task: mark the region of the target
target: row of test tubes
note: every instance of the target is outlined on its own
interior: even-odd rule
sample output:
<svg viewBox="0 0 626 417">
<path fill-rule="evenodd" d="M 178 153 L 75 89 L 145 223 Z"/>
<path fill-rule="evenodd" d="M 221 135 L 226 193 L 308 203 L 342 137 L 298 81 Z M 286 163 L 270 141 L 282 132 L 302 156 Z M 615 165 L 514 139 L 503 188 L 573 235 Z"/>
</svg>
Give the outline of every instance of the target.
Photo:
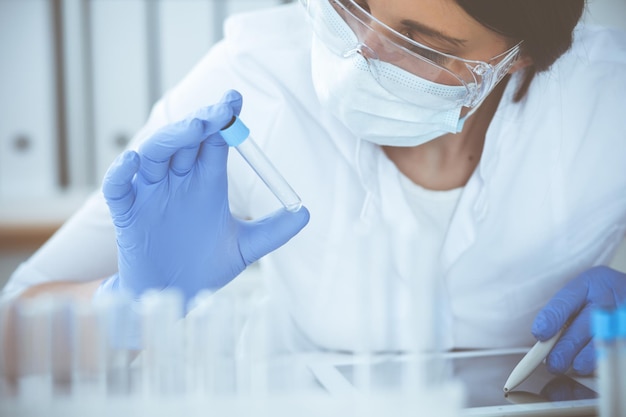
<svg viewBox="0 0 626 417">
<path fill-rule="evenodd" d="M 592 315 L 592 326 L 595 337 L 594 341 L 596 350 L 599 401 L 599 417 L 626 416 L 626 304 L 620 308 L 612 310 L 596 309 Z"/>
<path fill-rule="evenodd" d="M 167 291 L 148 291 L 139 302 L 120 295 L 108 295 L 92 303 L 51 296 L 23 300 L 1 309 L 0 318 L 0 397 L 27 401 L 57 398 L 114 397 L 215 397 L 269 394 L 271 379 L 272 389 L 297 389 L 289 373 L 282 373 L 282 380 L 272 379 L 266 371 L 270 355 L 268 348 L 266 309 L 263 303 L 227 294 L 201 293 L 184 307 L 182 293 Z M 242 347 L 239 343 L 243 327 L 252 323 L 254 328 L 249 343 Z"/>
<path fill-rule="evenodd" d="M 247 291 L 223 289 L 216 292 L 201 292 L 185 306 L 182 294 L 173 290 L 149 291 L 136 301 L 119 294 L 104 294 L 94 300 L 82 301 L 50 296 L 22 300 L 0 309 L 0 415 L 14 415 L 25 405 L 47 401 L 51 404 L 83 402 L 105 404 L 120 402 L 144 411 L 162 405 L 165 398 L 184 405 L 199 403 L 197 410 L 209 410 L 218 415 L 249 415 L 253 411 L 257 415 L 342 416 L 414 415 L 414 409 L 430 410 L 439 417 L 456 417 L 462 401 L 462 392 L 457 384 L 446 384 L 448 371 L 438 362 L 439 335 L 434 332 L 440 320 L 436 315 L 439 290 L 433 282 L 414 281 L 410 285 L 402 331 L 387 334 L 387 329 L 371 325 L 375 318 L 372 308 L 393 312 L 395 307 L 390 291 L 379 292 L 372 281 L 374 277 L 384 273 L 385 265 L 378 258 L 370 260 L 371 276 L 363 276 L 352 296 L 356 298 L 343 313 L 354 318 L 354 352 L 285 351 L 282 340 L 300 340 L 302 335 L 292 322 L 273 309 L 283 306 L 267 300 L 268 293 L 254 288 Z M 380 372 L 377 361 L 385 358 L 385 345 L 379 344 L 388 338 L 396 338 L 407 348 L 390 375 Z M 336 381 L 337 373 L 328 373 L 326 353 L 336 360 L 354 365 L 345 380 Z M 355 230 L 364 242 L 369 240 L 369 227 Z M 163 406 L 154 416 L 167 415 Z M 387 248 L 387 242 L 380 241 L 380 247 Z M 330 386 L 341 388 L 339 395 Z M 426 348 L 426 356 L 416 354 Z M 359 246 L 347 249 L 359 252 Z M 59 413 L 47 415 L 74 415 Z"/>
<path fill-rule="evenodd" d="M 166 290 L 147 292 L 138 302 L 119 295 L 107 295 L 92 303 L 51 296 L 22 300 L 0 310 L 0 415 L 19 415 L 32 404 L 84 404 L 69 414 L 65 412 L 47 415 L 78 415 L 96 404 L 101 408 L 113 400 L 131 405 L 133 410 L 156 410 L 158 416 L 167 414 L 158 406 L 172 404 L 201 404 L 196 410 L 220 410 L 230 415 L 247 415 L 254 409 L 257 414 L 277 416 L 303 412 L 302 408 L 305 404 L 310 415 L 380 416 L 392 411 L 394 415 L 406 415 L 418 402 L 421 408 L 430 403 L 439 416 L 456 416 L 457 406 L 445 391 L 446 406 L 439 399 L 445 392 L 430 390 L 422 395 L 418 380 L 402 378 L 408 390 L 402 389 L 393 397 L 375 396 L 376 382 L 370 368 L 372 356 L 364 337 L 362 350 L 354 353 L 355 362 L 363 365 L 355 367 L 354 394 L 338 397 L 321 389 L 310 368 L 310 356 L 273 352 L 272 339 L 281 336 L 279 326 L 271 317 L 269 304 L 260 299 L 208 292 L 198 294 L 185 309 L 181 293 Z"/>
</svg>

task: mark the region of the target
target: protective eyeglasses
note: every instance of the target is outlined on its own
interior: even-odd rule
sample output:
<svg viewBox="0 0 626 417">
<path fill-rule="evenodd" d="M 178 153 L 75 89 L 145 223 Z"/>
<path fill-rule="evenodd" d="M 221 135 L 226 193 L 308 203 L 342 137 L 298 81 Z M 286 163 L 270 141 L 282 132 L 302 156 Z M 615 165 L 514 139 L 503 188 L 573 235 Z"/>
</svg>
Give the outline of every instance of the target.
<svg viewBox="0 0 626 417">
<path fill-rule="evenodd" d="M 353 0 L 300 0 L 307 11 L 312 23 L 315 34 L 332 52 L 345 58 L 349 58 L 357 54 L 364 58 L 370 72 L 380 85 L 392 94 L 413 102 L 416 97 L 406 97 L 412 93 L 406 86 L 406 82 L 398 82 L 398 70 L 408 73 L 438 85 L 465 87 L 464 93 L 450 98 L 454 105 L 473 107 L 481 103 L 498 82 L 504 77 L 519 55 L 521 42 L 504 52 L 492 58 L 487 62 L 464 59 L 435 50 L 401 34 L 374 17 Z M 394 71 L 388 71 L 388 64 L 395 66 Z"/>
</svg>

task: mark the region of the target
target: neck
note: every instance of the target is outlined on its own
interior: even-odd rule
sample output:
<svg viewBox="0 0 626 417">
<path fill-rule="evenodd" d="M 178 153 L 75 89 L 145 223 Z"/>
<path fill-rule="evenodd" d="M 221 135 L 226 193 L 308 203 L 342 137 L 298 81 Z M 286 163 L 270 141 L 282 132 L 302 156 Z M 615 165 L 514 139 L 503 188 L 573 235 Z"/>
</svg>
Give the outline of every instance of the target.
<svg viewBox="0 0 626 417">
<path fill-rule="evenodd" d="M 461 132 L 454 134 L 446 134 L 431 141 L 416 147 L 394 147 L 384 146 L 383 149 L 387 156 L 398 168 L 401 172 L 415 183 L 427 189 L 440 190 L 448 190 L 464 186 L 480 161 L 487 130 L 498 106 L 507 82 L 506 78 L 492 91 L 475 113 L 467 119 Z"/>
</svg>

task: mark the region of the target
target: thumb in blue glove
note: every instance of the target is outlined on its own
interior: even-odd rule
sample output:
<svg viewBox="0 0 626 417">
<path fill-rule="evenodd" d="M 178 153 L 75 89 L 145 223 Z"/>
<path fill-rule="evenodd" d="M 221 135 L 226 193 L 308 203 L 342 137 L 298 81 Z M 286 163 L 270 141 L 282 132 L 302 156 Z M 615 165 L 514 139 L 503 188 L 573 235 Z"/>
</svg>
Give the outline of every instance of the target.
<svg viewBox="0 0 626 417">
<path fill-rule="evenodd" d="M 248 265 L 284 244 L 302 229 L 309 221 L 309 213 L 305 207 L 294 213 L 282 209 L 257 221 L 244 221 L 234 217 L 229 209 L 226 170 L 228 147 L 218 132 L 241 110 L 242 97 L 236 91 L 228 91 L 219 103 L 202 109 L 184 120 L 163 127 L 146 140 L 137 151 L 126 151 L 114 162 L 105 176 L 102 189 L 115 226 L 118 246 L 118 273 L 105 282 L 107 288 L 126 292 L 137 298 L 147 289 L 174 288 L 181 291 L 187 302 L 202 289 L 215 290 L 225 285 L 238 275 Z"/>
<path fill-rule="evenodd" d="M 566 372 L 571 366 L 577 374 L 584 375 L 591 374 L 595 368 L 595 351 L 593 343 L 590 323 L 591 311 L 597 308 L 613 309 L 626 300 L 626 275 L 605 266 L 599 266 L 588 270 L 575 278 L 559 291 L 537 315 L 532 326 L 532 333 L 540 341 L 546 340 L 556 334 L 558 330 L 567 325 L 566 329 L 546 359 L 546 364 L 549 371 L 560 374 Z"/>
</svg>

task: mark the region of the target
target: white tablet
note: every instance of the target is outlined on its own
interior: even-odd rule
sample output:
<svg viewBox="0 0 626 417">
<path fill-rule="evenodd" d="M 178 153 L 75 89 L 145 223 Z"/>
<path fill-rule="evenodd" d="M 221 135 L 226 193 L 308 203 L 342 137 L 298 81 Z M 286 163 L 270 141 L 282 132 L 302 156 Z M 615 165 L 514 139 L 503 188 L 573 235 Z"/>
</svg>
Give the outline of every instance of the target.
<svg viewBox="0 0 626 417">
<path fill-rule="evenodd" d="M 444 360 L 444 368 L 465 386 L 466 399 L 463 416 L 593 416 L 597 414 L 598 395 L 595 391 L 595 380 L 591 378 L 577 378 L 569 375 L 559 376 L 550 374 L 542 364 L 530 377 L 514 390 L 507 394 L 503 393 L 503 386 L 511 371 L 523 356 L 526 351 L 518 350 L 482 351 L 469 351 L 446 353 Z M 337 359 L 332 363 L 318 364 L 310 368 L 318 381 L 329 393 L 338 395 L 349 394 L 359 390 L 364 365 L 344 357 L 344 361 Z M 388 355 L 383 357 L 375 357 L 367 368 L 367 378 L 368 388 L 374 392 L 383 392 L 387 390 L 399 390 L 406 379 L 407 369 L 407 357 L 398 355 Z"/>
</svg>

